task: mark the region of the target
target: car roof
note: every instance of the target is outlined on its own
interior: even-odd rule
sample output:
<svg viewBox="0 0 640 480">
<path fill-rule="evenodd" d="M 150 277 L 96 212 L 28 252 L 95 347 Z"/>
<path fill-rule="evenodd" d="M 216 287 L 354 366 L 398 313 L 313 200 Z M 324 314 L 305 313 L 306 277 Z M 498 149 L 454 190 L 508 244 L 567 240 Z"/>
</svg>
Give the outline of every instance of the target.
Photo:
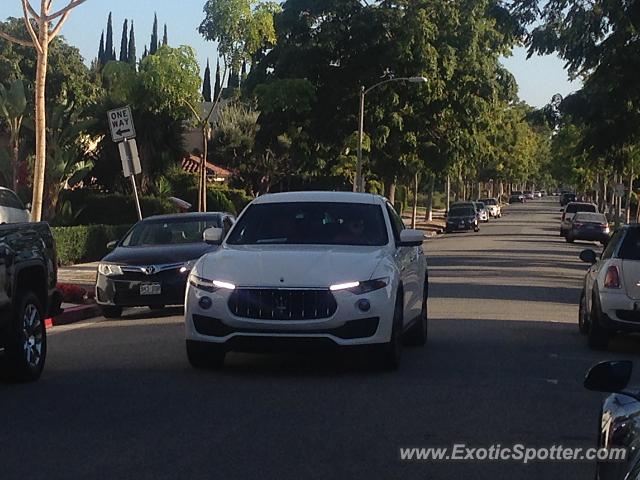
<svg viewBox="0 0 640 480">
<path fill-rule="evenodd" d="M 375 194 L 365 193 L 330 191 L 305 191 L 303 192 L 289 192 L 266 194 L 258 197 L 251 203 L 256 204 L 281 203 L 302 202 L 327 202 L 350 203 L 362 203 L 383 205 L 386 201 L 384 197 Z"/>
<path fill-rule="evenodd" d="M 602 217 L 606 218 L 605 214 L 597 212 L 586 212 L 582 211 L 584 212 L 576 212 L 576 214 L 574 218 L 577 217 L 597 217 L 595 216 L 602 218 Z"/>
<path fill-rule="evenodd" d="M 597 208 L 597 205 L 593 204 L 595 203 L 585 202 L 569 202 L 567 205 L 567 207 L 571 205 L 584 205 L 593 206 Z"/>
<path fill-rule="evenodd" d="M 140 221 L 154 220 L 152 221 L 171 220 L 187 220 L 191 218 L 200 218 L 205 217 L 218 218 L 222 216 L 227 215 L 232 216 L 232 214 L 225 212 L 188 212 L 186 213 L 170 214 L 160 215 L 156 215 L 144 218 Z"/>
</svg>

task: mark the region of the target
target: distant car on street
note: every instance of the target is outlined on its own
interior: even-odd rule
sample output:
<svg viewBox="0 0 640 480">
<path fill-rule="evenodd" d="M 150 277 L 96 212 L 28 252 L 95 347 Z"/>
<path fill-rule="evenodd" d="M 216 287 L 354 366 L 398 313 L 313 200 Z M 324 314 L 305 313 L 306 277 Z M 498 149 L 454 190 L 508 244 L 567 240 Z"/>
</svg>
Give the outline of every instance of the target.
<svg viewBox="0 0 640 480">
<path fill-rule="evenodd" d="M 501 218 L 501 208 L 496 198 L 484 198 L 477 201 L 484 204 L 491 218 Z"/>
<path fill-rule="evenodd" d="M 597 213 L 598 211 L 597 207 L 595 204 L 583 202 L 571 202 L 565 206 L 561 219 L 560 232 L 560 236 L 566 237 L 567 233 L 571 226 L 571 222 L 575 214 L 579 212 L 586 212 Z"/>
<path fill-rule="evenodd" d="M 640 225 L 632 224 L 621 227 L 612 237 L 600 258 L 596 254 L 591 248 L 580 252 L 580 259 L 591 265 L 585 277 L 580 303 L 578 324 L 580 332 L 587 334 L 589 346 L 594 349 L 603 350 L 607 348 L 611 336 L 616 333 L 625 333 L 640 332 Z"/>
<path fill-rule="evenodd" d="M 474 204 L 478 217 L 479 220 L 483 222 L 489 222 L 490 215 L 484 203 L 479 201 L 477 202 L 471 202 Z"/>
<path fill-rule="evenodd" d="M 600 213 L 578 212 L 573 217 L 565 237 L 567 242 L 571 243 L 576 240 L 595 241 L 599 242 L 605 246 L 610 237 L 610 228 L 606 216 Z"/>
<path fill-rule="evenodd" d="M 546 190 L 540 190 L 540 198 L 546 197 L 547 195 L 547 194 Z"/>
<path fill-rule="evenodd" d="M 523 193 L 519 191 L 513 191 L 510 196 L 509 199 L 509 204 L 518 203 L 523 203 L 525 202 L 525 198 Z"/>
<path fill-rule="evenodd" d="M 16 194 L 16 193 L 9 189 L 0 186 L 0 224 L 9 223 L 21 223 L 30 221 L 30 213 Z"/>
<path fill-rule="evenodd" d="M 194 368 L 221 368 L 227 351 L 274 351 L 291 349 L 336 348 L 367 348 L 371 358 L 385 368 L 398 368 L 403 340 L 416 345 L 425 345 L 427 338 L 427 312 L 428 282 L 427 263 L 422 247 L 425 238 L 423 231 L 407 229 L 389 201 L 377 195 L 346 192 L 288 192 L 260 196 L 245 209 L 225 239 L 221 228 L 206 232 L 208 242 L 220 244 L 220 248 L 202 257 L 190 273 L 185 301 L 185 330 L 187 358 Z"/>
<path fill-rule="evenodd" d="M 565 192 L 561 194 L 560 199 L 560 205 L 563 206 L 567 205 L 569 203 L 574 202 L 578 199 L 575 193 L 567 192 Z"/>
<path fill-rule="evenodd" d="M 533 200 L 535 197 L 533 191 L 524 191 L 524 196 L 525 200 Z"/>
<path fill-rule="evenodd" d="M 542 193 L 539 191 L 534 191 L 533 194 L 535 198 L 542 198 Z"/>
<path fill-rule="evenodd" d="M 182 305 L 188 276 L 194 264 L 203 255 L 219 247 L 205 242 L 204 233 L 207 229 L 218 228 L 226 234 L 233 224 L 234 218 L 231 214 L 222 212 L 188 213 L 149 217 L 135 224 L 122 240 L 109 243 L 113 250 L 102 259 L 98 267 L 96 290 L 96 300 L 106 318 L 117 318 L 121 316 L 124 307 L 137 307 L 162 308 L 168 305 Z"/>
<path fill-rule="evenodd" d="M 479 232 L 479 223 L 477 213 L 472 203 L 464 203 L 462 204 L 453 204 L 448 212 L 447 211 L 445 232 L 448 233 L 463 230 L 474 230 L 475 232 Z"/>
</svg>

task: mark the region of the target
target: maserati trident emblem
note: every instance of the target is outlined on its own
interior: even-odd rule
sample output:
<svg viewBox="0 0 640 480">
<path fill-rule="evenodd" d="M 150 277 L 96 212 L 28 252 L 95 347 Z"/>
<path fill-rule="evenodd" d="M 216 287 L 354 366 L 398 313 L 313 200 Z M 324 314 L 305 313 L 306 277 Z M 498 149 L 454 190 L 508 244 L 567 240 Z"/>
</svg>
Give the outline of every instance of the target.
<svg viewBox="0 0 640 480">
<path fill-rule="evenodd" d="M 142 268 L 143 273 L 147 275 L 151 275 L 155 274 L 157 270 L 155 266 L 148 266 Z"/>
<path fill-rule="evenodd" d="M 287 302 L 284 296 L 277 296 L 275 300 L 275 309 L 280 313 L 285 313 L 287 309 Z"/>
</svg>

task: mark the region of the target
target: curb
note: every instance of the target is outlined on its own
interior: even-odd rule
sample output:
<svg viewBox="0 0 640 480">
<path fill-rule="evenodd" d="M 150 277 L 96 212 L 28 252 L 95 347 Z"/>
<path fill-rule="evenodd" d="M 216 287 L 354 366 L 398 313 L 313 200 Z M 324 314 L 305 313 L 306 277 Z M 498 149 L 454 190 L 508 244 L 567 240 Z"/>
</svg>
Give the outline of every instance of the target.
<svg viewBox="0 0 640 480">
<path fill-rule="evenodd" d="M 52 318 L 45 319 L 45 326 L 47 329 L 52 327 L 71 324 L 96 317 L 101 316 L 101 311 L 97 304 L 80 305 L 69 308 L 65 308 L 64 312 Z"/>
</svg>

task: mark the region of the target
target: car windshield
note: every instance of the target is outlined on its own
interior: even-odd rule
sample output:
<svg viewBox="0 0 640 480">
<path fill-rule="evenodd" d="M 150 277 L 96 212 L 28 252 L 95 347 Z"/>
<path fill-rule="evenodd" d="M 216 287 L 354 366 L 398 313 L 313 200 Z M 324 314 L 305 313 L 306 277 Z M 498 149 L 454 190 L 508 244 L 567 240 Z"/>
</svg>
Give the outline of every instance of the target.
<svg viewBox="0 0 640 480">
<path fill-rule="evenodd" d="M 251 205 L 242 215 L 227 238 L 228 245 L 282 244 L 329 245 L 378 246 L 386 245 L 389 241 L 382 209 L 379 205 L 356 203 L 318 202 L 282 202 Z"/>
<path fill-rule="evenodd" d="M 512 196 L 517 196 L 522 195 L 522 192 L 520 191 L 513 191 L 512 194 Z"/>
<path fill-rule="evenodd" d="M 467 207 L 459 207 L 455 208 L 452 208 L 449 213 L 448 217 L 466 217 L 473 216 L 475 215 L 475 211 L 471 208 Z"/>
<path fill-rule="evenodd" d="M 485 204 L 482 202 L 476 202 L 476 205 L 478 209 L 483 209 L 485 208 Z"/>
<path fill-rule="evenodd" d="M 0 207 L 11 208 L 17 209 L 24 210 L 24 207 L 22 203 L 15 193 L 9 190 L 0 189 Z"/>
<path fill-rule="evenodd" d="M 150 246 L 194 243 L 203 242 L 203 231 L 212 227 L 221 228 L 220 218 L 211 216 L 205 217 L 195 217 L 187 219 L 155 220 L 147 220 L 137 223 L 122 241 L 121 246 L 128 247 Z"/>
<path fill-rule="evenodd" d="M 585 204 L 569 204 L 566 209 L 566 213 L 587 212 L 597 212 L 596 206 L 595 205 Z"/>
<path fill-rule="evenodd" d="M 497 205 L 497 203 L 495 199 L 484 199 L 480 201 L 486 205 L 491 205 L 489 206 Z"/>
<path fill-rule="evenodd" d="M 627 232 L 619 251 L 618 256 L 619 258 L 627 260 L 640 260 L 640 228 L 630 228 Z"/>
</svg>

